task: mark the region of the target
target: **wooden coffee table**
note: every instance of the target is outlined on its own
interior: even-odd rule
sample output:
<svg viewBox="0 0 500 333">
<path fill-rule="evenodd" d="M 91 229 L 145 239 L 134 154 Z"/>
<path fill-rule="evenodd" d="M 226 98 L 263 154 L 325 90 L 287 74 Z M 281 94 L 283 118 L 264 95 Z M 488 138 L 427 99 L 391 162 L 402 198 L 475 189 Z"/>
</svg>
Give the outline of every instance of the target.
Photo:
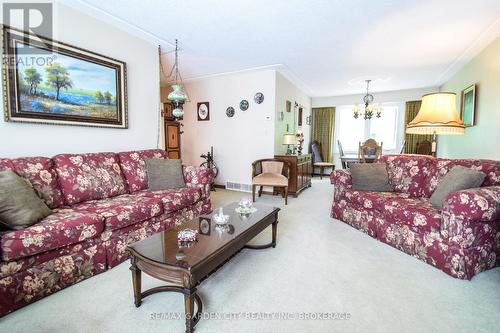
<svg viewBox="0 0 500 333">
<path fill-rule="evenodd" d="M 276 246 L 276 239 L 279 208 L 272 207 L 260 204 L 253 204 L 257 211 L 247 216 L 242 216 L 234 211 L 238 206 L 236 202 L 223 207 L 225 214 L 230 216 L 228 224 L 224 227 L 219 227 L 211 219 L 212 215 L 202 216 L 173 229 L 158 233 L 138 242 L 129 245 L 126 249 L 130 252 L 131 266 L 135 303 L 136 308 L 140 306 L 143 298 L 158 292 L 178 292 L 184 294 L 186 326 L 186 332 L 191 333 L 199 320 L 202 312 L 202 300 L 196 292 L 198 284 L 220 267 L 243 248 L 256 249 L 263 249 Z M 199 240 L 190 247 L 180 246 L 177 240 L 177 231 L 187 228 L 199 231 Z M 141 272 L 169 283 L 169 285 L 154 288 L 141 292 Z M 272 226 L 272 242 L 264 245 L 248 245 L 246 244 L 270 225 Z M 198 306 L 195 313 L 194 309 L 194 302 Z"/>
</svg>

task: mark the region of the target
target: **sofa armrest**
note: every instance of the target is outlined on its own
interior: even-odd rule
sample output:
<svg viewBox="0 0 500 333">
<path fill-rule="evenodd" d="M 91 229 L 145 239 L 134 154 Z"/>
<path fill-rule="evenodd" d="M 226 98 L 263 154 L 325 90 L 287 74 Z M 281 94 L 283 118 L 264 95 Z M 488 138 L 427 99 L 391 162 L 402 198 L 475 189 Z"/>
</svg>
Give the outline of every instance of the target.
<svg viewBox="0 0 500 333">
<path fill-rule="evenodd" d="M 211 184 L 213 183 L 214 179 L 214 175 L 213 170 L 209 169 L 205 167 L 191 166 L 183 166 L 184 175 L 184 179 L 187 187 L 193 187 L 200 188 L 202 192 L 202 198 L 208 198 L 210 195 Z"/>
<path fill-rule="evenodd" d="M 350 171 L 346 169 L 340 169 L 338 170 L 334 170 L 330 175 L 331 184 L 335 185 L 344 186 L 348 188 L 352 188 L 352 179 Z"/>
<path fill-rule="evenodd" d="M 450 242 L 465 248 L 473 245 L 475 239 L 489 233 L 493 232 L 491 223 L 499 223 L 500 217 L 500 186 L 489 186 L 484 187 L 469 189 L 452 193 L 445 200 L 442 212 L 442 222 L 441 231 L 442 235 L 449 238 Z"/>
<path fill-rule="evenodd" d="M 350 171 L 346 169 L 340 169 L 338 170 L 334 170 L 330 175 L 330 180 L 332 185 L 333 183 L 334 187 L 334 200 L 338 200 L 343 194 L 343 192 L 347 189 L 353 188 L 352 187 L 352 179 Z"/>
</svg>

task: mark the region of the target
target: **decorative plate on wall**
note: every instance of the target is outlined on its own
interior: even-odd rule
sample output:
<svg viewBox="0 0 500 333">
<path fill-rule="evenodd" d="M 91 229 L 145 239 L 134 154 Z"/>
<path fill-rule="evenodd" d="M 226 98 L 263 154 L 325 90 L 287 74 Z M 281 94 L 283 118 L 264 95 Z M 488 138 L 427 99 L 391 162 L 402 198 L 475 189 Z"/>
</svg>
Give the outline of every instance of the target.
<svg viewBox="0 0 500 333">
<path fill-rule="evenodd" d="M 227 117 L 233 117 L 235 113 L 235 111 L 233 107 L 229 107 L 226 109 L 226 113 Z"/>
<path fill-rule="evenodd" d="M 258 104 L 261 104 L 264 100 L 264 96 L 261 92 L 257 92 L 259 93 L 256 93 L 254 97 L 254 101 Z"/>
<path fill-rule="evenodd" d="M 249 106 L 249 102 L 246 100 L 242 100 L 240 103 L 240 108 L 242 111 L 246 111 L 247 110 Z"/>
<path fill-rule="evenodd" d="M 210 119 L 209 110 L 209 102 L 204 102 L 200 103 L 197 103 L 198 111 L 198 121 L 207 121 Z"/>
</svg>

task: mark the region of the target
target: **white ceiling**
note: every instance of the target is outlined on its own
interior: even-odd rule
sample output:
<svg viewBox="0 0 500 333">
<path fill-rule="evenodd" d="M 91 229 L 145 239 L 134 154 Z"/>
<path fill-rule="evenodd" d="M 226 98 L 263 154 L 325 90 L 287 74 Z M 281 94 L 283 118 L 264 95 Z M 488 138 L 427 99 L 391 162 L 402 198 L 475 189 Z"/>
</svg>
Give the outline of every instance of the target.
<svg viewBox="0 0 500 333">
<path fill-rule="evenodd" d="M 181 48 L 180 57 L 181 72 L 185 80 L 223 73 L 265 67 L 278 69 L 311 96 L 323 96 L 359 93 L 364 90 L 363 80 L 367 78 L 378 79 L 372 86 L 373 91 L 399 90 L 440 85 L 469 59 L 500 34 L 500 0 L 361 0 L 244 0 L 66 0 L 67 4 L 105 20 L 162 46 L 164 50 L 171 51 L 175 38 L 179 39 Z"/>
</svg>

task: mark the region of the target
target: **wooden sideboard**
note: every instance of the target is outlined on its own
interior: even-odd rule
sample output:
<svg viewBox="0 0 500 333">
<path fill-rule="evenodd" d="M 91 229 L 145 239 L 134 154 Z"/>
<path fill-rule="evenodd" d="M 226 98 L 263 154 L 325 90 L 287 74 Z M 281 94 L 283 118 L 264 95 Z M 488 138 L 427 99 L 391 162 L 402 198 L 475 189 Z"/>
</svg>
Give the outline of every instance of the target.
<svg viewBox="0 0 500 333">
<path fill-rule="evenodd" d="M 311 186 L 312 168 L 312 158 L 311 154 L 304 154 L 299 156 L 297 155 L 275 155 L 274 158 L 280 160 L 289 162 L 291 167 L 290 170 L 290 177 L 289 182 L 288 193 L 294 195 L 296 198 L 300 192 L 306 188 Z"/>
</svg>

